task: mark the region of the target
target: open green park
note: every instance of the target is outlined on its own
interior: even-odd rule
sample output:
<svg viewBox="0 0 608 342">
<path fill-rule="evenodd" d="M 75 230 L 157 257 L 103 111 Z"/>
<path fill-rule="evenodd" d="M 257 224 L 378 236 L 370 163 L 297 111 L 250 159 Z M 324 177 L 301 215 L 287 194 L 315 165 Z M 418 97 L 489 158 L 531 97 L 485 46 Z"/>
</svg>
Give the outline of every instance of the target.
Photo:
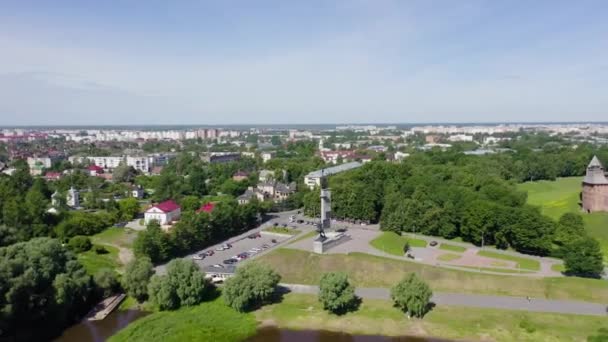
<svg viewBox="0 0 608 342">
<path fill-rule="evenodd" d="M 89 274 L 93 275 L 101 269 L 106 268 L 121 272 L 127 261 L 132 255 L 131 247 L 138 231 L 127 228 L 110 227 L 101 232 L 90 237 L 93 248 L 85 252 L 79 253 L 77 257 Z M 102 253 L 96 252 L 96 246 L 102 247 L 106 251 Z"/>
<path fill-rule="evenodd" d="M 444 268 L 407 261 L 370 255 L 362 253 L 336 254 L 328 254 L 320 255 L 295 249 L 281 248 L 256 259 L 274 268 L 282 277 L 284 283 L 317 284 L 324 273 L 338 271 L 346 272 L 355 286 L 362 287 L 382 287 L 389 288 L 402 279 L 405 274 L 415 272 L 436 291 L 462 293 L 485 294 L 553 299 L 566 299 L 596 302 L 608 302 L 608 283 L 604 280 L 569 277 L 560 277 L 544 278 L 495 275 Z"/>
<path fill-rule="evenodd" d="M 403 256 L 404 252 L 403 248 L 406 242 L 408 243 L 410 247 L 426 247 L 427 243 L 425 240 L 408 237 L 401 236 L 393 232 L 384 232 L 379 236 L 370 242 L 372 246 L 387 253 L 392 255 Z"/>
<path fill-rule="evenodd" d="M 608 260 L 608 213 L 582 213 L 579 206 L 582 177 L 569 177 L 565 178 L 559 178 L 555 181 L 540 181 L 523 183 L 518 185 L 518 190 L 527 191 L 529 204 L 541 207 L 541 212 L 557 221 L 562 214 L 570 212 L 581 213 L 585 224 L 585 228 L 589 235 L 595 238 L 599 241 L 604 255 L 604 259 Z"/>
</svg>

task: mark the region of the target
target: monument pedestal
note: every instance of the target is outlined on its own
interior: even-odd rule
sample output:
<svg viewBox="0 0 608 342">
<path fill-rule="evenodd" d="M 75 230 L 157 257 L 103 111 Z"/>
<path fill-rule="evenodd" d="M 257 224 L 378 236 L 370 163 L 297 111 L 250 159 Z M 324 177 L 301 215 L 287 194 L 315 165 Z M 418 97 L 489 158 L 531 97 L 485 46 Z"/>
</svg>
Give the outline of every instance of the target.
<svg viewBox="0 0 608 342">
<path fill-rule="evenodd" d="M 322 254 L 326 251 L 333 246 L 337 245 L 344 236 L 344 233 L 332 232 L 327 232 L 325 239 L 318 236 L 313 240 L 313 252 L 318 254 Z"/>
</svg>

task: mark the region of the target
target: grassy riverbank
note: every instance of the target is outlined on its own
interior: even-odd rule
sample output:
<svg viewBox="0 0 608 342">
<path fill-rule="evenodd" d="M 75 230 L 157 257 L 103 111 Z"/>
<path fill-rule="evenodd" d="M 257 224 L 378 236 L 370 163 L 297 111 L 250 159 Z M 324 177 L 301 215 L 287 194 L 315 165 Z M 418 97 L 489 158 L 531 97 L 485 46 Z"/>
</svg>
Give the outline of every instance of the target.
<svg viewBox="0 0 608 342">
<path fill-rule="evenodd" d="M 541 278 L 493 275 L 442 268 L 417 263 L 374 256 L 361 253 L 319 255 L 294 249 L 281 248 L 268 254 L 262 256 L 257 260 L 270 266 L 282 275 L 282 281 L 287 283 L 318 284 L 320 278 L 323 273 L 333 271 L 342 271 L 347 273 L 355 285 L 361 287 L 393 287 L 407 272 L 415 272 L 428 282 L 434 290 L 446 292 L 487 294 L 514 296 L 529 296 L 537 298 L 581 300 L 595 302 L 608 302 L 608 282 L 602 280 L 571 277 Z"/>
<path fill-rule="evenodd" d="M 408 319 L 388 301 L 378 300 L 364 300 L 358 311 L 340 316 L 330 314 L 323 310 L 315 295 L 287 294 L 282 302 L 264 307 L 254 313 L 258 320 L 267 323 L 272 323 L 281 328 L 296 329 L 313 329 L 339 331 L 355 334 L 379 334 L 395 336 L 404 335 L 416 335 L 469 340 L 520 341 L 581 341 L 601 327 L 608 325 L 608 318 L 602 317 L 536 313 L 532 314 L 519 311 L 469 308 L 450 306 L 437 307 L 421 319 Z"/>
<path fill-rule="evenodd" d="M 221 297 L 194 307 L 185 307 L 175 311 L 156 312 L 134 322 L 110 338 L 108 342 L 156 342 L 213 341 L 238 342 L 254 334 L 258 326 L 253 315 L 240 313 L 228 307 Z"/>
</svg>

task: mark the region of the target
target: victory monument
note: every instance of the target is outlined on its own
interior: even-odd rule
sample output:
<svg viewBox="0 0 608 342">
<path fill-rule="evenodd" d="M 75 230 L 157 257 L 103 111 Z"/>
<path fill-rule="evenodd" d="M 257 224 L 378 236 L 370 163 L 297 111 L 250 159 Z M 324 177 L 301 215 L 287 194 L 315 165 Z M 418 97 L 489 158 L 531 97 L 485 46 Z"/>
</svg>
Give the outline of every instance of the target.
<svg viewBox="0 0 608 342">
<path fill-rule="evenodd" d="M 313 239 L 313 252 L 321 254 L 323 253 L 332 246 L 336 245 L 344 235 L 344 233 L 331 230 L 331 191 L 328 187 L 328 183 L 327 179 L 322 169 L 320 183 L 321 188 L 320 192 L 321 216 L 320 221 L 317 226 L 318 235 Z"/>
</svg>

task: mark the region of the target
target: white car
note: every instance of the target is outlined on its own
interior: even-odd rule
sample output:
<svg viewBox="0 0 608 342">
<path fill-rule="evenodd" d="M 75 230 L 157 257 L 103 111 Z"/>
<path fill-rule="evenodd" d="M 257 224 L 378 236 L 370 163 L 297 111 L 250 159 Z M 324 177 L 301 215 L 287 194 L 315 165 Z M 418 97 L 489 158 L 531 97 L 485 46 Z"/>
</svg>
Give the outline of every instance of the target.
<svg viewBox="0 0 608 342">
<path fill-rule="evenodd" d="M 192 256 L 192 259 L 197 260 L 202 260 L 206 257 L 205 256 L 204 254 L 199 254 Z"/>
<path fill-rule="evenodd" d="M 220 264 L 216 264 L 211 267 L 218 268 L 224 268 L 224 266 Z"/>
</svg>

